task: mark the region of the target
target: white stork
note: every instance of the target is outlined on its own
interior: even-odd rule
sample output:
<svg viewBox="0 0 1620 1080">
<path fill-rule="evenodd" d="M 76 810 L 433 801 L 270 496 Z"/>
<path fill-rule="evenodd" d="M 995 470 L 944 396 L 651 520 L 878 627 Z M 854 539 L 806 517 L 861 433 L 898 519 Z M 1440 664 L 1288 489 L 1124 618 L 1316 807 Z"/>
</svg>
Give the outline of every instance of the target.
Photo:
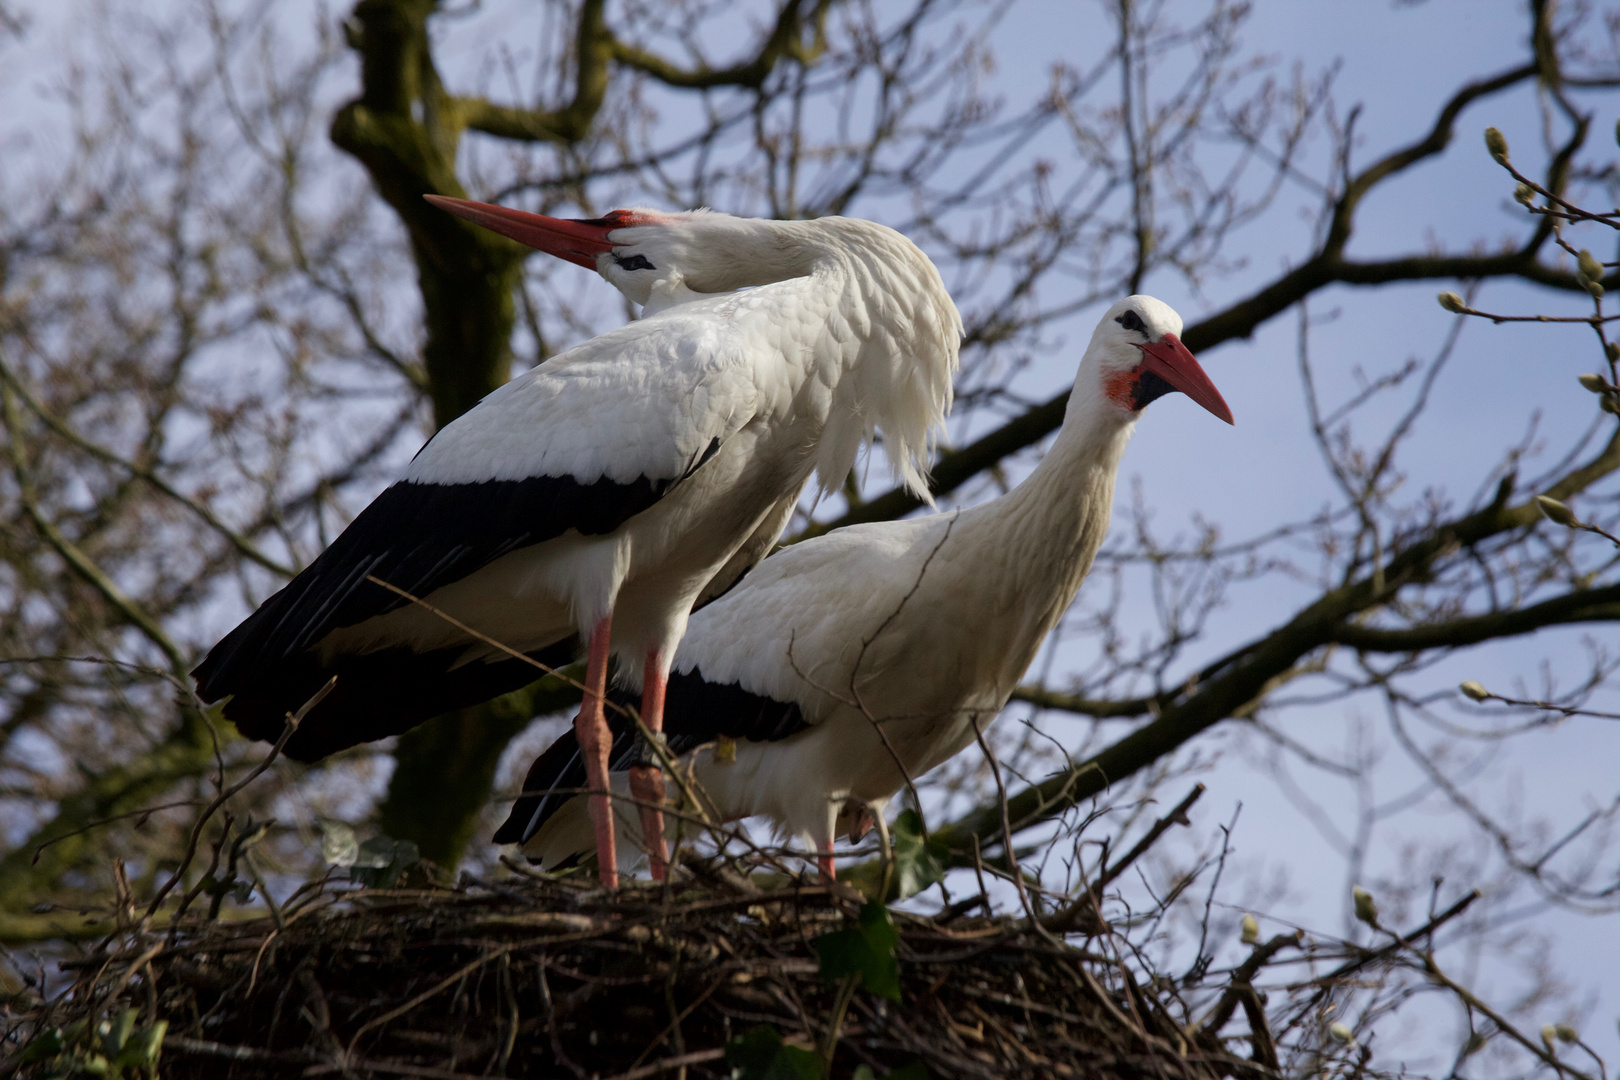
<svg viewBox="0 0 1620 1080">
<path fill-rule="evenodd" d="M 812 470 L 825 490 L 842 484 L 862 444 L 879 431 L 895 475 L 920 493 L 931 434 L 949 408 L 961 320 L 931 261 L 901 234 L 871 222 L 837 217 L 795 222 L 743 219 L 719 213 L 621 210 L 595 220 L 562 220 L 461 200 L 432 198 L 436 205 L 551 254 L 593 268 L 651 314 L 565 352 L 510 381 L 433 436 L 408 467 L 316 560 L 221 641 L 194 672 L 203 701 L 231 698 L 223 710 L 245 735 L 270 741 L 282 735 L 285 719 L 335 674 L 338 685 L 302 722 L 284 752 L 302 761 L 403 731 L 438 714 L 532 682 L 535 669 L 367 578 L 384 580 L 480 633 L 549 665 L 565 664 L 587 638 L 586 696 L 575 728 L 594 790 L 591 811 L 604 884 L 617 884 L 615 845 L 607 792 L 610 737 L 602 708 L 610 652 L 644 689 L 641 714 L 650 729 L 660 728 L 668 667 L 695 600 L 724 588 L 766 552 L 784 527 Z M 642 768 L 636 786 L 652 801 L 664 791 L 652 770 Z M 651 809 L 641 830 L 660 853 L 661 814 Z"/>
<path fill-rule="evenodd" d="M 998 715 L 1049 631 L 1070 605 L 1108 530 L 1116 471 L 1140 411 L 1153 399 L 1176 389 L 1231 424 L 1230 409 L 1179 337 L 1183 322 L 1173 309 L 1151 296 L 1131 296 L 1110 308 L 1096 329 L 1079 368 L 1062 429 L 1040 464 L 1011 493 L 973 508 L 907 520 L 850 526 L 788 548 L 765 560 L 727 594 L 693 614 L 669 679 L 664 730 L 671 753 L 684 754 L 714 813 L 726 821 L 763 814 L 783 833 L 807 840 L 818 852 L 823 875 L 833 877 L 832 840 L 860 819 L 841 810 L 849 802 L 880 809 L 905 783 L 949 759 L 975 740 L 975 725 Z M 589 850 L 591 834 L 575 793 L 585 781 L 574 740 L 565 734 L 532 765 L 522 797 L 494 839 L 523 845 L 530 858 L 550 868 Z M 636 755 L 633 734 L 619 724 L 615 733 L 614 768 L 620 769 Z M 735 741 L 735 761 L 725 764 L 701 746 L 722 737 Z"/>
</svg>

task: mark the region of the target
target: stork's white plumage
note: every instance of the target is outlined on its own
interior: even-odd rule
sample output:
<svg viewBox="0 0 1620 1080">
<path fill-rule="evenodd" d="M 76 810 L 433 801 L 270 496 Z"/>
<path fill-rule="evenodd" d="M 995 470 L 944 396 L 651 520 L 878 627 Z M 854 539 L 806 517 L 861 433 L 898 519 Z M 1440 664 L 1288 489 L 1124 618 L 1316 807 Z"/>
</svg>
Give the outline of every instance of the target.
<svg viewBox="0 0 1620 1080">
<path fill-rule="evenodd" d="M 1230 410 L 1179 337 L 1183 322 L 1171 308 L 1150 296 L 1133 296 L 1113 306 L 1099 323 L 1079 368 L 1062 429 L 1038 467 L 1012 493 L 970 509 L 909 520 L 852 526 L 795 545 L 763 561 L 737 587 L 693 616 L 669 681 L 665 731 L 671 751 L 686 754 L 714 811 L 727 820 L 759 815 L 815 846 L 828 876 L 841 807 L 850 799 L 880 809 L 905 781 L 938 766 L 975 740 L 975 721 L 985 725 L 1000 712 L 1045 637 L 1072 601 L 1108 530 L 1116 470 L 1141 408 L 1162 394 L 1179 389 L 1229 424 Z M 590 832 L 574 792 L 583 782 L 572 738 L 565 735 L 534 764 L 520 799 L 496 841 L 523 842 L 530 857 L 550 866 L 589 850 Z M 721 763 L 700 746 L 722 736 L 736 741 L 735 763 Z M 621 724 L 616 732 L 615 765 L 633 756 L 633 741 Z"/>
<path fill-rule="evenodd" d="M 646 684 L 643 718 L 657 728 L 662 684 L 694 601 L 727 585 L 775 542 L 812 471 L 825 489 L 843 483 L 863 442 L 879 431 L 895 474 L 919 492 L 930 436 L 949 406 L 961 321 L 931 262 L 894 230 L 860 220 L 763 221 L 706 212 L 617 211 L 600 220 L 566 221 L 458 200 L 434 200 L 446 209 L 600 273 L 651 314 L 563 353 L 504 385 L 428 441 L 400 481 L 381 494 L 319 558 L 218 644 L 195 672 L 205 702 L 233 695 L 224 712 L 249 737 L 275 740 L 286 718 L 335 673 L 337 689 L 305 718 L 284 752 L 303 761 L 405 730 L 429 717 L 532 682 L 534 669 L 367 579 L 381 578 L 502 644 L 553 665 L 570 660 L 578 635 L 588 638 L 587 697 L 577 726 L 598 791 L 606 784 L 609 740 L 601 700 L 610 651 Z M 593 806 L 602 854 L 613 851 L 611 818 L 604 795 Z M 604 882 L 615 883 L 612 856 L 603 861 Z"/>
</svg>

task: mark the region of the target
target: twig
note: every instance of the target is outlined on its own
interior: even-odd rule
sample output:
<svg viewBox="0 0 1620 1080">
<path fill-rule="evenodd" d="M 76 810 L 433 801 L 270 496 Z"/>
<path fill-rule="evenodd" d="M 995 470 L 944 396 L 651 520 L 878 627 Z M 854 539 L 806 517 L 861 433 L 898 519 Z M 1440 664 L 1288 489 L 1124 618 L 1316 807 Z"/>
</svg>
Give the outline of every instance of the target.
<svg viewBox="0 0 1620 1080">
<path fill-rule="evenodd" d="M 105 825 L 129 818 L 144 818 L 164 810 L 184 807 L 205 805 L 204 800 L 190 799 L 146 807 L 94 820 L 79 828 L 60 834 L 40 843 L 35 849 L 31 862 L 36 863 L 43 852 L 53 845 Z"/>
<path fill-rule="evenodd" d="M 74 571 L 92 587 L 133 626 L 165 654 L 178 678 L 184 678 L 186 665 L 183 653 L 157 622 L 131 597 L 127 594 L 83 551 L 67 538 L 39 506 L 31 474 L 27 464 L 22 429 L 9 379 L 0 382 L 0 409 L 11 435 L 10 453 L 19 502 L 41 536 Z"/>
<path fill-rule="evenodd" d="M 1296 931 L 1292 934 L 1276 935 L 1263 944 L 1256 945 L 1248 957 L 1233 971 L 1227 988 L 1204 1019 L 1191 1027 L 1194 1038 L 1203 1035 L 1214 1037 L 1227 1022 L 1244 994 L 1252 994 L 1252 981 L 1261 968 L 1284 948 L 1300 946 L 1304 938 L 1303 931 Z"/>
<path fill-rule="evenodd" d="M 373 575 L 367 574 L 366 580 L 378 585 L 416 605 L 472 637 L 503 652 L 512 658 L 523 662 L 550 676 L 556 677 L 583 693 L 589 692 L 583 683 L 569 675 L 563 670 L 549 666 L 471 627 L 435 606 L 403 589 Z M 623 709 L 604 699 L 604 707 L 624 713 Z"/>
<path fill-rule="evenodd" d="M 1172 825 L 1191 825 L 1186 811 L 1205 793 L 1205 785 L 1197 783 L 1187 796 L 1168 813 L 1157 820 L 1144 836 L 1116 863 L 1111 866 L 1105 864 L 1096 882 L 1083 890 L 1081 895 L 1067 906 L 1041 919 L 1042 926 L 1051 931 L 1060 932 L 1069 927 L 1082 915 L 1090 910 L 1100 924 L 1102 916 L 1096 905 L 1104 889 L 1156 843 Z"/>
<path fill-rule="evenodd" d="M 1467 989 L 1453 980 L 1442 971 L 1434 959 L 1433 950 L 1418 950 L 1405 939 L 1397 939 L 1397 945 L 1408 949 L 1419 959 L 1426 974 L 1436 982 L 1448 988 L 1467 1006 L 1485 1016 L 1501 1031 L 1560 1074 L 1568 1073 L 1581 1080 L 1592 1080 L 1589 1074 L 1568 1065 L 1519 1031 L 1514 1025 Z"/>
<path fill-rule="evenodd" d="M 970 719 L 979 747 L 990 767 L 996 788 L 1001 821 L 1002 836 L 1009 873 L 1016 887 L 1022 907 L 1032 926 L 1040 926 L 1027 891 L 1014 843 L 1008 808 L 1008 801 L 998 761 L 983 735 L 977 712 L 972 712 Z"/>
<path fill-rule="evenodd" d="M 199 817 L 190 834 L 185 851 L 176 869 L 153 898 L 142 920 L 143 930 L 148 926 L 165 897 L 181 880 L 195 855 L 203 828 L 216 812 L 231 798 L 269 768 L 277 758 L 306 715 L 333 690 L 338 679 L 335 674 L 295 713 L 289 715 L 282 734 L 262 761 L 241 779 L 218 794 Z M 201 882 L 188 894 L 174 916 L 173 922 L 177 925 L 180 917 L 201 887 Z"/>
<path fill-rule="evenodd" d="M 861 977 L 858 972 L 844 977 L 839 986 L 824 1039 L 819 1049 L 827 1074 L 831 1075 L 834 1055 L 836 1051 L 840 1032 L 845 1015 Z"/>
<path fill-rule="evenodd" d="M 554 1003 L 547 976 L 547 963 L 543 960 L 538 964 L 537 981 L 543 1005 L 545 1009 L 549 1038 L 553 1056 L 578 1077 L 583 1079 L 586 1075 L 586 1071 L 563 1050 L 558 1031 Z"/>
<path fill-rule="evenodd" d="M 1173 825 L 1191 826 L 1186 812 L 1206 791 L 1205 785 L 1200 782 L 1167 814 L 1157 820 L 1144 836 L 1125 855 L 1118 863 L 1101 871 L 1095 888 L 1099 892 L 1111 883 L 1153 845 Z"/>
<path fill-rule="evenodd" d="M 207 507 L 181 492 L 148 468 L 127 460 L 87 438 L 50 412 L 40 401 L 31 394 L 5 362 L 0 358 L 0 376 L 47 427 L 65 440 L 103 462 L 116 465 L 188 508 L 206 524 L 225 538 L 243 556 L 265 568 L 284 577 L 293 577 L 294 570 L 264 553 L 245 536 L 230 528 Z"/>
<path fill-rule="evenodd" d="M 717 1048 L 689 1053 L 660 1060 L 608 1078 L 606 1080 L 640 1080 L 673 1070 L 717 1060 L 724 1058 L 725 1052 L 723 1048 Z"/>
</svg>

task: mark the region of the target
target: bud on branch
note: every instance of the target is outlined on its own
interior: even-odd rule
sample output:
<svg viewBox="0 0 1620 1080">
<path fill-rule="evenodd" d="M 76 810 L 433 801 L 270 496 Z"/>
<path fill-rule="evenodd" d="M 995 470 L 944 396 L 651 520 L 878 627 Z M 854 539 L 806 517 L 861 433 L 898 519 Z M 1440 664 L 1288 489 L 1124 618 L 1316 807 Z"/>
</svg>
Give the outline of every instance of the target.
<svg viewBox="0 0 1620 1080">
<path fill-rule="evenodd" d="M 1505 138 L 1496 127 L 1487 127 L 1485 134 L 1486 147 L 1494 160 L 1503 165 L 1509 164 L 1508 148 Z"/>
<path fill-rule="evenodd" d="M 1589 280 L 1601 280 L 1603 273 L 1603 266 L 1588 249 L 1580 249 L 1577 258 L 1578 272 Z"/>
<path fill-rule="evenodd" d="M 1578 252 L 1577 263 L 1577 280 L 1595 299 L 1601 299 L 1604 294 L 1604 287 L 1600 284 L 1603 273 L 1603 266 L 1586 248 Z"/>
<path fill-rule="evenodd" d="M 1376 905 L 1371 893 L 1359 886 L 1355 886 L 1352 891 L 1355 915 L 1357 919 L 1376 929 L 1378 925 L 1378 918 Z"/>
<path fill-rule="evenodd" d="M 1580 521 L 1567 505 L 1560 501 L 1547 496 L 1537 496 L 1536 501 L 1544 516 L 1555 523 L 1569 527 L 1575 527 L 1580 525 Z"/>
</svg>

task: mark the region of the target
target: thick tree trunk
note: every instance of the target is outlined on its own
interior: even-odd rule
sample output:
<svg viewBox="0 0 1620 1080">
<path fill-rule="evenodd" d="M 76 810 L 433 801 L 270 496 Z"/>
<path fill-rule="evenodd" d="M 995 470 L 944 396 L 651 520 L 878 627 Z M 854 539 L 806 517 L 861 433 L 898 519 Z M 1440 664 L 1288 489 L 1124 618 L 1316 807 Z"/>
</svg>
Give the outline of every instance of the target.
<svg viewBox="0 0 1620 1080">
<path fill-rule="evenodd" d="M 510 368 L 510 337 L 514 322 L 514 293 L 527 249 L 428 206 L 423 194 L 466 195 L 455 175 L 455 153 L 463 125 L 456 102 L 445 94 L 432 63 L 426 24 L 433 0 L 361 0 L 348 23 L 351 44 L 362 56 L 362 94 L 337 112 L 331 128 L 332 141 L 363 163 L 378 191 L 406 224 L 417 268 L 426 326 L 424 362 L 436 425 L 442 428 L 508 379 Z M 402 737 L 395 752 L 396 769 L 379 815 L 386 834 L 417 843 L 423 854 L 452 875 L 476 823 L 504 748 L 533 715 L 534 687 L 488 703 L 442 716 Z"/>
<path fill-rule="evenodd" d="M 396 767 L 385 799 L 379 808 L 379 825 L 386 835 L 415 842 L 424 858 L 437 864 L 443 873 L 452 877 L 489 798 L 500 757 L 511 740 L 523 731 L 533 717 L 575 706 L 580 698 L 579 690 L 561 678 L 549 676 L 532 685 L 488 702 L 442 715 L 402 735 L 395 751 Z"/>
</svg>

